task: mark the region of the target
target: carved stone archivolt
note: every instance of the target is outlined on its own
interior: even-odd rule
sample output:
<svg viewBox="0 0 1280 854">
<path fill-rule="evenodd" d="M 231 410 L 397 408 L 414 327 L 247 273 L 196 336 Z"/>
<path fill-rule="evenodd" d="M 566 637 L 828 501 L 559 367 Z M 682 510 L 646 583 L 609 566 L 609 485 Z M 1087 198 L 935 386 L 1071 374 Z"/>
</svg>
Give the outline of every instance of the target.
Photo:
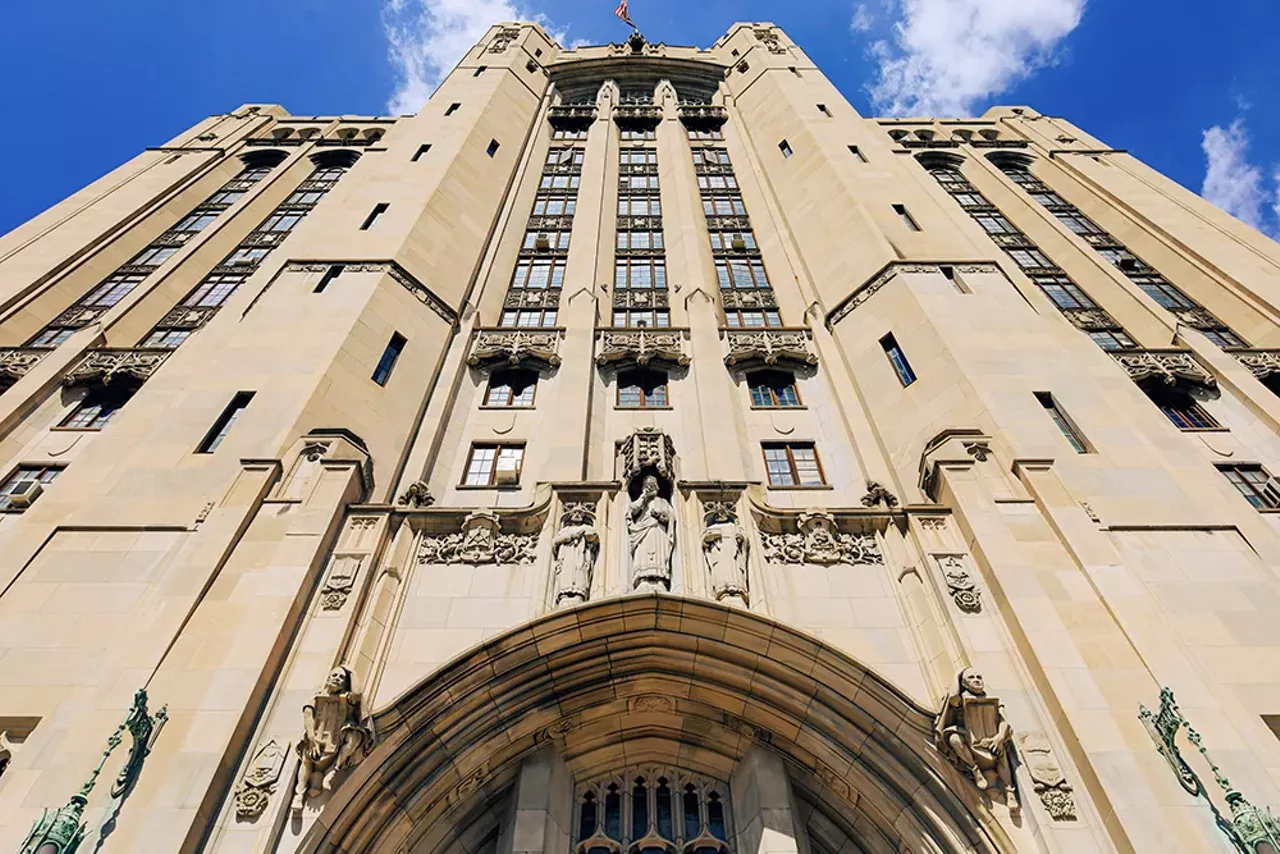
<svg viewBox="0 0 1280 854">
<path fill-rule="evenodd" d="M 359 764 L 372 745 L 372 733 L 362 724 L 362 697 L 354 690 L 351 671 L 346 666 L 338 666 L 330 672 L 321 691 L 310 704 L 303 707 L 303 734 L 296 749 L 300 762 L 292 806 L 294 812 L 301 812 L 307 801 L 319 797 L 325 790 L 332 790 L 332 775 Z"/>
<path fill-rule="evenodd" d="M 978 613 L 982 611 L 981 592 L 969 571 L 965 557 L 958 554 L 942 554 L 933 556 L 946 582 L 948 594 L 960 610 L 966 613 Z"/>
<path fill-rule="evenodd" d="M 748 569 L 749 565 L 749 542 L 746 532 L 740 524 L 735 501 L 713 500 L 704 502 L 704 528 L 702 538 L 702 550 L 713 597 L 718 601 L 748 606 L 750 602 Z"/>
<path fill-rule="evenodd" d="M 561 335 L 560 330 L 489 329 L 477 332 L 467 363 L 475 368 L 504 364 L 514 367 L 525 365 L 549 368 L 558 366 L 561 361 L 558 351 Z"/>
<path fill-rule="evenodd" d="M 797 516 L 797 532 L 761 533 L 761 540 L 764 551 L 764 558 L 767 563 L 784 564 L 810 563 L 827 565 L 836 564 L 867 565 L 883 563 L 883 557 L 873 533 L 846 533 L 839 531 L 834 517 L 829 513 L 821 511 L 808 511 Z"/>
<path fill-rule="evenodd" d="M 423 536 L 418 557 L 420 564 L 528 564 L 534 560 L 538 536 L 536 533 L 502 533 L 500 516 L 490 511 L 480 510 L 466 516 L 459 531 L 450 533 L 431 533 Z"/>
<path fill-rule="evenodd" d="M 288 743 L 281 745 L 275 738 L 260 746 L 254 754 L 249 766 L 244 775 L 234 797 L 236 816 L 242 820 L 253 820 L 264 812 L 277 787 L 287 754 Z"/>
<path fill-rule="evenodd" d="M 818 363 L 818 359 L 811 349 L 811 336 L 806 329 L 757 329 L 747 330 L 733 329 L 724 331 L 727 348 L 725 363 L 731 367 L 755 364 L 768 365 L 793 365 L 799 367 L 810 367 Z"/>
<path fill-rule="evenodd" d="M 563 504 L 559 529 L 552 542 L 553 556 L 553 602 L 556 607 L 582 603 L 589 600 L 595 565 L 598 557 L 600 539 L 596 524 L 596 500 L 567 500 Z"/>
<path fill-rule="evenodd" d="M 0 377 L 6 377 L 15 381 L 24 376 L 42 360 L 52 350 L 41 348 L 1 348 L 0 353 Z"/>
<path fill-rule="evenodd" d="M 1156 377 L 1169 386 L 1181 381 L 1198 384 L 1211 388 L 1216 387 L 1217 381 L 1194 357 L 1188 350 L 1124 350 L 1110 352 L 1136 383 Z"/>
<path fill-rule="evenodd" d="M 969 667 L 958 674 L 955 687 L 944 700 L 942 708 L 936 717 L 934 729 L 935 742 L 940 751 L 970 775 L 979 789 L 985 791 L 997 784 L 1005 794 L 1006 804 L 1013 814 L 1021 811 L 1014 780 L 1011 753 L 1013 731 L 1005 716 L 999 700 L 987 694 L 983 677 L 975 668 Z"/>
<path fill-rule="evenodd" d="M 112 348 L 89 351 L 85 358 L 63 378 L 63 383 L 68 386 L 91 383 L 108 383 L 118 377 L 126 377 L 139 382 L 147 380 L 173 352 L 167 349 L 145 348 Z"/>
<path fill-rule="evenodd" d="M 620 364 L 633 364 L 643 366 L 653 363 L 663 363 L 676 366 L 688 365 L 690 358 L 684 350 L 685 330 L 662 330 L 635 329 L 631 330 L 602 330 L 598 335 L 596 362 L 601 366 Z"/>
<path fill-rule="evenodd" d="M 1025 734 L 1019 741 L 1019 754 L 1032 779 L 1034 789 L 1049 816 L 1055 821 L 1075 821 L 1078 817 L 1072 787 L 1067 780 L 1053 753 L 1048 737 L 1039 731 Z"/>
</svg>

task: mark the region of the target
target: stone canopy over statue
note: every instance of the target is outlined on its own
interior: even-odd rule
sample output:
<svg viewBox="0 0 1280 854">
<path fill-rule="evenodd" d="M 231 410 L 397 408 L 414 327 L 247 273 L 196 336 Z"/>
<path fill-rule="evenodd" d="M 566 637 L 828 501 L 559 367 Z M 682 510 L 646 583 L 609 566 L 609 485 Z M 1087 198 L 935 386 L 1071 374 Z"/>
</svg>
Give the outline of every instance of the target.
<svg viewBox="0 0 1280 854">
<path fill-rule="evenodd" d="M 1010 754 L 1013 732 L 1003 713 L 999 700 L 986 694 L 984 678 L 975 668 L 967 668 L 959 673 L 956 687 L 947 697 L 935 721 L 935 739 L 940 750 L 971 773 L 979 789 L 986 790 L 998 782 L 1004 791 L 1008 808 L 1015 813 L 1021 810 L 1015 786 Z"/>
</svg>

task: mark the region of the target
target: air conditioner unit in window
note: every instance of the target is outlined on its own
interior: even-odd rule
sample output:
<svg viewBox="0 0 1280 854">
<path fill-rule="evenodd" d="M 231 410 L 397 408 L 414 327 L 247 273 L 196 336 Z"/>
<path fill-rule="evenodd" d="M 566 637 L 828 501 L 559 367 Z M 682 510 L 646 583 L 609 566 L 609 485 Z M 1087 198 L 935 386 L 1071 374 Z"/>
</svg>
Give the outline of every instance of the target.
<svg viewBox="0 0 1280 854">
<path fill-rule="evenodd" d="M 544 235 L 538 235 L 535 239 L 535 248 L 538 250 L 546 250 L 550 249 L 550 242 L 548 237 Z"/>
<path fill-rule="evenodd" d="M 734 238 L 731 242 L 732 249 L 736 251 L 742 251 L 746 249 L 746 244 L 744 239 L 740 238 Z"/>
<path fill-rule="evenodd" d="M 39 497 L 43 490 L 43 485 L 38 481 L 21 481 L 15 485 L 7 497 L 11 506 L 17 508 L 27 508 Z"/>
<path fill-rule="evenodd" d="M 519 474 L 519 467 L 517 462 L 512 459 L 499 459 L 496 465 L 494 476 L 494 482 L 496 486 L 514 486 L 518 484 Z"/>
</svg>

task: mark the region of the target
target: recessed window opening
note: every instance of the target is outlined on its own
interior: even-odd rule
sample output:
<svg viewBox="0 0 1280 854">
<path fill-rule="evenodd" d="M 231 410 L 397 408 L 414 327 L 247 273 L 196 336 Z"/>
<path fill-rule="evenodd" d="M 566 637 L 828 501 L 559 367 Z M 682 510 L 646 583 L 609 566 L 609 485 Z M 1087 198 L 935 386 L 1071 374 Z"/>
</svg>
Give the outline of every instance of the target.
<svg viewBox="0 0 1280 854">
<path fill-rule="evenodd" d="M 417 162 L 431 150 L 431 144 L 421 144 L 411 159 L 411 162 Z"/>
<path fill-rule="evenodd" d="M 915 382 L 917 378 L 906 357 L 892 333 L 880 338 L 880 343 L 903 386 L 908 386 Z"/>
<path fill-rule="evenodd" d="M 783 156 L 788 158 L 792 156 L 793 152 L 791 147 L 788 141 L 784 139 L 779 144 L 779 148 L 783 155 Z"/>
<path fill-rule="evenodd" d="M 234 424 L 241 416 L 254 396 L 256 392 L 249 391 L 237 393 L 215 422 L 198 447 L 196 453 L 203 454 L 211 454 L 216 450 L 225 438 Z"/>
<path fill-rule="evenodd" d="M 138 383 L 118 378 L 109 385 L 95 385 L 87 391 L 84 397 L 71 412 L 58 426 L 63 429 L 94 431 L 103 429 L 121 408 L 127 403 L 140 387 Z"/>
<path fill-rule="evenodd" d="M 961 278 L 954 266 L 948 265 L 941 265 L 939 268 L 942 274 L 959 293 L 971 293 L 971 292 Z"/>
<path fill-rule="evenodd" d="M 369 231 L 376 222 L 389 208 L 389 203 L 377 203 L 360 227 L 361 231 Z"/>
<path fill-rule="evenodd" d="M 899 204 L 892 205 L 894 211 L 899 217 L 907 228 L 912 231 L 921 231 L 920 227 L 909 212 L 905 205 Z"/>
<path fill-rule="evenodd" d="M 473 75 L 474 77 L 478 77 L 482 74 L 487 70 L 487 66 L 479 66 L 475 71 Z"/>
<path fill-rule="evenodd" d="M 460 109 L 462 103 L 455 102 L 448 107 L 445 112 L 445 116 L 451 116 Z"/>
<path fill-rule="evenodd" d="M 490 377 L 483 405 L 491 407 L 522 408 L 533 408 L 538 377 L 537 372 L 529 370 L 508 370 L 493 373 Z"/>
<path fill-rule="evenodd" d="M 667 375 L 659 371 L 639 369 L 619 373 L 617 379 L 617 407 L 622 408 L 664 408 L 668 406 Z"/>
<path fill-rule="evenodd" d="M 22 511 L 37 499 L 45 487 L 53 481 L 63 470 L 62 466 L 23 465 L 12 473 L 0 486 L 0 510 Z"/>
<path fill-rule="evenodd" d="M 865 163 L 868 161 L 863 153 L 862 153 L 857 145 L 848 145 L 848 148 L 851 154 L 861 162 Z"/>
<path fill-rule="evenodd" d="M 1255 508 L 1272 510 L 1280 508 L 1280 487 L 1265 468 L 1257 464 L 1217 465 L 1219 470 L 1239 493 Z"/>
<path fill-rule="evenodd" d="M 762 447 L 768 480 L 771 486 L 825 486 L 825 478 L 813 443 L 801 442 L 799 443 L 764 443 Z"/>
<path fill-rule="evenodd" d="M 398 333 L 393 333 L 372 375 L 371 379 L 380 386 L 385 386 L 400 355 L 407 341 L 405 337 Z"/>
<path fill-rule="evenodd" d="M 746 378 L 750 391 L 752 406 L 759 408 L 797 408 L 802 406 L 794 375 L 786 371 L 770 370 L 762 370 L 748 374 Z"/>
<path fill-rule="evenodd" d="M 486 151 L 487 155 L 491 158 L 495 156 L 500 147 L 500 143 L 495 139 L 491 139 Z"/>
<path fill-rule="evenodd" d="M 472 446 L 464 478 L 463 485 L 487 487 L 496 486 L 514 486 L 518 484 L 522 468 L 525 445 L 498 445 L 478 444 Z"/>
<path fill-rule="evenodd" d="M 1090 453 L 1090 449 L 1081 432 L 1062 410 L 1051 394 L 1047 392 L 1034 392 L 1034 395 L 1051 419 L 1076 452 L 1081 454 Z"/>
<path fill-rule="evenodd" d="M 1178 429 L 1185 431 L 1208 430 L 1219 430 L 1221 426 L 1200 404 L 1196 398 L 1196 392 L 1181 383 L 1170 387 L 1161 380 L 1142 382 L 1139 387 Z"/>
<path fill-rule="evenodd" d="M 344 265 L 331 265 L 324 273 L 314 289 L 312 293 L 322 293 L 327 289 L 329 285 L 341 275 L 344 270 Z"/>
<path fill-rule="evenodd" d="M 817 109 L 827 117 L 832 117 L 832 113 L 825 104 L 817 104 Z"/>
</svg>

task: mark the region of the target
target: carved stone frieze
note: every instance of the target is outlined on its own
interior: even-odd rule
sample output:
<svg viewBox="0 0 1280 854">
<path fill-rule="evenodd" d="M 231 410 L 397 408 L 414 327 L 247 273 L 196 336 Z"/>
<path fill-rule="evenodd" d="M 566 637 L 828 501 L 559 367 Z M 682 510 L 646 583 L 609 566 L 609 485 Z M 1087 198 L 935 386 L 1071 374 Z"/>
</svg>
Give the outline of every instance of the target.
<svg viewBox="0 0 1280 854">
<path fill-rule="evenodd" d="M 473 366 L 488 366 L 504 363 L 513 367 L 525 364 L 547 367 L 559 366 L 561 360 L 558 351 L 561 335 L 560 330 L 488 329 L 477 332 L 467 363 Z"/>
<path fill-rule="evenodd" d="M 1204 307 L 1194 306 L 1193 307 L 1168 309 L 1178 318 L 1180 323 L 1198 330 L 1218 330 L 1227 329 L 1226 325 Z"/>
<path fill-rule="evenodd" d="M 1062 309 L 1062 313 L 1074 326 L 1084 331 L 1097 331 L 1118 330 L 1122 329 L 1121 325 L 1104 310 L 1097 308 L 1086 308 L 1084 309 Z"/>
<path fill-rule="evenodd" d="M 1280 350 L 1234 349 L 1227 351 L 1233 356 L 1257 378 L 1262 380 L 1280 372 Z"/>
<path fill-rule="evenodd" d="M 548 215 L 546 216 L 530 216 L 527 225 L 527 230 L 539 232 L 562 231 L 572 230 L 573 216 Z"/>
<path fill-rule="evenodd" d="M 367 556 L 363 554 L 335 554 L 328 575 L 320 592 L 321 608 L 327 612 L 341 609 L 349 597 Z"/>
<path fill-rule="evenodd" d="M 969 441 L 962 441 L 962 445 L 966 452 L 979 462 L 985 462 L 989 457 L 991 451 L 989 442 L 985 440 L 973 440 Z"/>
<path fill-rule="evenodd" d="M 167 349 L 147 348 L 112 349 L 90 350 L 85 358 L 63 378 L 64 384 L 70 386 L 85 383 L 108 383 L 120 375 L 139 381 L 147 380 L 173 352 Z"/>
<path fill-rule="evenodd" d="M 557 308 L 560 303 L 561 292 L 560 288 L 540 289 L 510 288 L 507 293 L 504 300 L 504 308 L 508 309 Z"/>
<path fill-rule="evenodd" d="M 662 111 L 660 107 L 650 104 L 623 104 L 615 105 L 613 117 L 618 124 L 655 125 L 662 120 Z"/>
<path fill-rule="evenodd" d="M 599 366 L 629 363 L 643 366 L 655 361 L 680 366 L 687 365 L 691 359 L 684 351 L 685 330 L 640 328 L 625 330 L 603 330 L 599 332 L 596 361 Z"/>
<path fill-rule="evenodd" d="M 921 528 L 925 530 L 939 532 L 946 530 L 947 527 L 946 518 L 938 516 L 927 516 L 920 519 Z"/>
<path fill-rule="evenodd" d="M 773 309 L 777 308 L 776 294 L 769 288 L 762 288 L 758 289 L 725 289 L 721 291 L 721 302 L 725 310 L 748 309 Z"/>
<path fill-rule="evenodd" d="M 669 308 L 670 302 L 670 293 L 665 289 L 618 289 L 613 292 L 613 308 L 618 309 L 640 309 Z"/>
<path fill-rule="evenodd" d="M 579 103 L 575 104 L 563 104 L 551 106 L 548 111 L 548 118 L 551 123 L 562 125 L 585 124 L 595 120 L 597 113 L 597 106 L 592 103 Z"/>
<path fill-rule="evenodd" d="M 966 613 L 978 613 L 982 611 L 981 592 L 969 571 L 964 556 L 956 554 L 934 555 L 947 586 L 947 591 L 959 609 Z"/>
<path fill-rule="evenodd" d="M 15 381 L 25 375 L 41 361 L 52 350 L 43 348 L 0 348 L 0 377 L 5 377 Z"/>
<path fill-rule="evenodd" d="M 619 447 L 623 480 L 629 483 L 645 469 L 651 469 L 670 482 L 675 478 L 675 446 L 670 436 L 655 427 L 650 426 L 641 428 L 626 438 Z"/>
<path fill-rule="evenodd" d="M 775 29 L 760 27 L 753 30 L 753 34 L 760 43 L 767 48 L 770 53 L 779 54 L 787 54 L 787 48 L 783 46 Z"/>
<path fill-rule="evenodd" d="M 867 301 L 896 277 L 903 274 L 916 274 L 941 273 L 941 265 L 904 262 L 891 262 L 874 277 L 833 310 L 828 317 L 828 324 L 837 323 L 858 307 Z M 1001 272 L 999 266 L 993 263 L 970 263 L 951 265 L 958 273 L 970 275 Z"/>
<path fill-rule="evenodd" d="M 765 562 L 777 564 L 798 564 L 802 563 L 866 565 L 883 564 L 883 557 L 873 533 L 843 533 L 838 530 L 834 517 L 825 512 L 814 511 L 801 514 L 798 518 L 798 532 L 761 533 Z"/>
<path fill-rule="evenodd" d="M 264 812 L 278 784 L 286 757 L 288 746 L 271 739 L 260 747 L 254 754 L 249 766 L 244 775 L 234 797 L 236 816 L 242 820 L 253 820 Z"/>
<path fill-rule="evenodd" d="M 107 309 L 82 306 L 72 306 L 58 315 L 50 325 L 67 328 L 82 328 L 97 320 L 106 313 Z"/>
<path fill-rule="evenodd" d="M 861 502 L 865 507 L 875 507 L 882 504 L 887 508 L 892 509 L 899 504 L 898 498 L 879 482 L 869 480 L 866 485 L 867 493 L 862 497 Z"/>
<path fill-rule="evenodd" d="M 502 533 L 498 514 L 483 510 L 468 515 L 463 521 L 461 531 L 441 534 L 428 534 L 423 537 L 418 556 L 420 564 L 528 564 L 534 560 L 538 536 L 536 533 Z"/>
<path fill-rule="evenodd" d="M 1049 816 L 1055 821 L 1075 821 L 1078 817 L 1072 789 L 1053 754 L 1052 748 L 1046 734 L 1039 732 L 1031 732 L 1023 736 L 1019 741 L 1020 756 L 1032 779 L 1034 789 Z"/>
<path fill-rule="evenodd" d="M 729 215 L 719 216 L 709 215 L 705 217 L 708 231 L 742 231 L 752 229 L 749 217 L 745 215 Z"/>
<path fill-rule="evenodd" d="M 512 42 L 519 38 L 521 31 L 519 27 L 502 27 L 491 41 L 487 51 L 490 53 L 499 54 L 504 53 Z"/>
<path fill-rule="evenodd" d="M 662 229 L 662 221 L 661 217 L 655 216 L 618 216 L 616 227 L 618 231 L 638 230 L 643 231 L 654 231 Z"/>
<path fill-rule="evenodd" d="M 162 319 L 158 326 L 168 329 L 191 331 L 201 328 L 209 322 L 217 313 L 218 307 L 190 307 L 178 306 L 168 312 Z"/>
<path fill-rule="evenodd" d="M 1211 388 L 1217 385 L 1216 379 L 1196 361 L 1190 351 L 1180 350 L 1122 350 L 1110 352 L 1136 383 L 1151 378 L 1160 378 L 1165 384 L 1172 385 L 1180 380 L 1198 384 Z"/>
<path fill-rule="evenodd" d="M 702 103 L 684 103 L 678 105 L 677 111 L 679 119 L 686 124 L 698 126 L 709 126 L 720 125 L 727 121 L 728 113 L 726 107 Z"/>
<path fill-rule="evenodd" d="M 811 349 L 811 336 L 807 329 L 730 329 L 723 332 L 728 347 L 724 362 L 731 367 L 752 364 L 774 365 L 779 364 L 789 364 L 801 367 L 817 365 L 818 359 Z"/>
</svg>

